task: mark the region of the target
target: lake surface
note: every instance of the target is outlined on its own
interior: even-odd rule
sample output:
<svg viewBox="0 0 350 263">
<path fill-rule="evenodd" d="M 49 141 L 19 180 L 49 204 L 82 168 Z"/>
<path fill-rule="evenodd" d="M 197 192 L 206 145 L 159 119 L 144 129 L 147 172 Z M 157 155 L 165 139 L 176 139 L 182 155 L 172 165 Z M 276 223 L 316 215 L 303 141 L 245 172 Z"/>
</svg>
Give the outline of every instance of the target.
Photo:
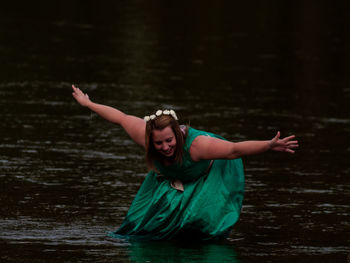
<svg viewBox="0 0 350 263">
<path fill-rule="evenodd" d="M 90 1 L 65 1 L 36 4 L 28 2 L 18 6 L 5 3 L 0 12 L 0 107 L 1 111 L 0 134 L 0 258 L 2 262 L 345 262 L 350 250 L 350 106 L 349 4 L 321 5 L 298 1 L 250 4 L 219 1 L 215 3 L 178 1 L 134 1 L 113 1 L 103 4 Z M 137 243 L 108 238 L 105 232 L 115 230 L 121 223 L 146 173 L 143 150 L 133 143 L 121 128 L 107 122 L 74 102 L 70 87 L 73 82 L 86 92 L 93 101 L 109 105 L 131 114 L 142 117 L 160 108 L 174 108 L 181 123 L 219 134 L 233 141 L 271 139 L 279 129 L 284 137 L 295 133 L 300 143 L 300 148 L 295 155 L 274 153 L 245 157 L 246 191 L 241 217 L 227 240 L 214 243 L 182 243 L 170 241 Z"/>
</svg>

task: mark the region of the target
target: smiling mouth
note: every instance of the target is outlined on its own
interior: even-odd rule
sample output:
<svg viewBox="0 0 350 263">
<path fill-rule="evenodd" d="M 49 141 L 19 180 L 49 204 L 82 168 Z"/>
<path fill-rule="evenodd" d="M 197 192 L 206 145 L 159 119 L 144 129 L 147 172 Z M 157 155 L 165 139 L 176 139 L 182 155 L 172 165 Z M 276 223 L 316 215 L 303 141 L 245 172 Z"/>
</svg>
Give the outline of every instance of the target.
<svg viewBox="0 0 350 263">
<path fill-rule="evenodd" d="M 164 156 L 165 155 L 169 155 L 173 153 L 173 149 L 171 149 L 167 151 L 163 151 Z"/>
</svg>

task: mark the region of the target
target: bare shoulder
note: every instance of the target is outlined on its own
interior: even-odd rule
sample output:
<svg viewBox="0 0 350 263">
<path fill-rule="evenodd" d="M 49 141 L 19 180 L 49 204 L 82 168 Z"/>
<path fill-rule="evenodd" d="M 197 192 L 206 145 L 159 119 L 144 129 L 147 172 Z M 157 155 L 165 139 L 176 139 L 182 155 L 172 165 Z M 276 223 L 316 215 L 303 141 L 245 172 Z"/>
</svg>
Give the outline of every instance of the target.
<svg viewBox="0 0 350 263">
<path fill-rule="evenodd" d="M 190 154 L 191 157 L 193 161 L 198 161 L 201 159 L 200 156 L 201 149 L 203 149 L 208 142 L 208 140 L 209 136 L 200 135 L 194 139 L 191 145 L 189 150 Z"/>
</svg>

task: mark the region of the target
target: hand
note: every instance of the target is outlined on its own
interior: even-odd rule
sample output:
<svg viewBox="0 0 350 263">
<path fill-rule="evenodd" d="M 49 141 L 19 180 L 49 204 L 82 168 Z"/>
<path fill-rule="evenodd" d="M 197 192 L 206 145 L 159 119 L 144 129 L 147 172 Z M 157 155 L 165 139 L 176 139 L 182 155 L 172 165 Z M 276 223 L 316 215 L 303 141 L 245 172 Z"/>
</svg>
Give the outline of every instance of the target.
<svg viewBox="0 0 350 263">
<path fill-rule="evenodd" d="M 73 84 L 72 86 L 73 92 L 72 94 L 73 96 L 79 104 L 85 107 L 87 107 L 89 103 L 91 103 L 90 99 L 89 98 L 88 94 L 84 94 L 79 88 L 76 88 Z"/>
<path fill-rule="evenodd" d="M 297 140 L 292 140 L 296 137 L 294 135 L 286 137 L 287 138 L 280 139 L 280 132 L 278 131 L 276 135 L 270 142 L 270 149 L 274 151 L 286 152 L 293 153 L 296 151 L 292 150 L 299 147 L 298 142 Z"/>
</svg>

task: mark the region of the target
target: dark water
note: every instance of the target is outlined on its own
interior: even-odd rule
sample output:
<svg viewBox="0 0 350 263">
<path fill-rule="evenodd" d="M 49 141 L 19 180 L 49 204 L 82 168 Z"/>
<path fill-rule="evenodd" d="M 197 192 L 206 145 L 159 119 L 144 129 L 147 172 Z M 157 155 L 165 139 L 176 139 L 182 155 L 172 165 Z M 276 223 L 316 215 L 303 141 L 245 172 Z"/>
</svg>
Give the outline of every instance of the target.
<svg viewBox="0 0 350 263">
<path fill-rule="evenodd" d="M 350 71 L 350 35 L 349 4 L 340 2 L 327 5 L 302 1 L 241 3 L 218 1 L 214 3 L 178 1 L 120 1 L 101 3 L 90 1 L 62 1 L 57 3 L 41 3 L 3 4 L 0 13 L 0 107 L 1 111 L 0 134 L 0 258 L 2 262 L 345 262 L 350 249 L 350 166 Z M 176 110 L 181 121 L 197 128 L 217 133 L 233 141 L 272 138 L 278 129 L 283 135 L 296 134 L 302 146 L 295 155 L 268 153 L 244 158 L 246 174 L 246 195 L 242 215 L 228 240 L 217 243 L 196 243 L 160 242 L 138 243 L 109 239 L 105 234 L 120 225 L 132 200 L 144 178 L 146 170 L 143 160 L 143 151 L 130 140 L 120 128 L 106 122 L 75 103 L 71 96 L 70 83 L 76 83 L 95 101 L 116 107 L 128 113 L 142 117 L 159 108 L 170 107 Z"/>
</svg>

